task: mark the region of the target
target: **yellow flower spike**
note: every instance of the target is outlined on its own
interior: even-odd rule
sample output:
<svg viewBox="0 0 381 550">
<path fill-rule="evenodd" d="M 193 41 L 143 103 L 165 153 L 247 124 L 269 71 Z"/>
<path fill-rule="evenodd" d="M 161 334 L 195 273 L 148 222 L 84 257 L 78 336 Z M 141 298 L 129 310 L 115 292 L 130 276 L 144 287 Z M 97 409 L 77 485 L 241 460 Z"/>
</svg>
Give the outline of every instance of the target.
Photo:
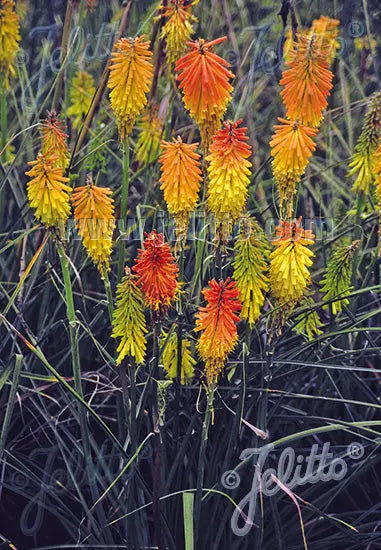
<svg viewBox="0 0 381 550">
<path fill-rule="evenodd" d="M 161 5 L 159 8 L 166 21 L 162 29 L 161 35 L 166 41 L 166 54 L 168 67 L 171 71 L 178 60 L 186 51 L 186 45 L 194 31 L 192 24 L 198 20 L 190 14 L 191 4 L 185 0 L 170 0 L 168 6 Z"/>
<path fill-rule="evenodd" d="M 5 81 L 5 87 L 8 88 L 9 84 L 9 76 L 15 76 L 16 72 L 14 66 L 19 47 L 19 43 L 21 39 L 19 29 L 19 17 L 15 10 L 15 2 L 12 0 L 0 0 L 0 73 L 3 73 Z"/>
<path fill-rule="evenodd" d="M 162 365 L 166 373 L 167 377 L 173 380 L 177 378 L 178 340 L 176 331 L 175 330 L 167 340 L 167 334 L 164 334 L 161 343 L 164 347 L 162 354 Z M 189 384 L 194 376 L 194 367 L 197 363 L 195 359 L 192 357 L 190 347 L 190 341 L 185 338 L 182 341 L 182 352 L 181 375 L 181 384 Z"/>
<path fill-rule="evenodd" d="M 278 300 L 281 305 L 293 305 L 301 299 L 311 282 L 309 268 L 312 264 L 313 252 L 306 247 L 314 243 L 314 236 L 310 230 L 303 230 L 301 226 L 301 217 L 293 222 L 282 220 L 276 230 L 277 238 L 273 241 L 273 245 L 277 248 L 270 254 L 270 287 L 272 295 Z"/>
<path fill-rule="evenodd" d="M 67 145 L 67 140 L 68 136 L 65 131 L 65 123 L 61 121 L 55 111 L 47 112 L 47 118 L 41 123 L 42 141 L 42 145 L 41 152 L 45 155 L 53 154 L 57 155 L 57 166 L 65 169 L 69 163 L 70 157 Z"/>
<path fill-rule="evenodd" d="M 162 146 L 163 152 L 159 159 L 162 175 L 160 179 L 162 189 L 164 193 L 164 198 L 170 213 L 174 216 L 176 224 L 176 232 L 179 237 L 186 235 L 188 224 L 189 213 L 193 211 L 196 207 L 202 174 L 199 161 L 200 155 L 195 152 L 199 143 L 189 144 L 184 143 L 179 135 L 172 143 L 162 141 Z"/>
<path fill-rule="evenodd" d="M 160 147 L 160 143 L 163 132 L 164 121 L 159 117 L 157 107 L 156 109 L 151 110 L 144 115 L 140 124 L 140 133 L 136 147 L 136 158 L 141 164 L 145 164 L 153 162 L 159 153 Z"/>
<path fill-rule="evenodd" d="M 379 144 L 373 156 L 373 163 L 375 178 L 375 188 L 377 203 L 379 214 L 381 217 L 381 141 L 379 141 Z M 381 223 L 379 230 L 381 233 Z"/>
<path fill-rule="evenodd" d="M 113 193 L 109 187 L 103 188 L 94 185 L 89 177 L 88 182 L 86 186 L 78 187 L 73 191 L 72 200 L 77 229 L 79 234 L 83 240 L 83 244 L 87 251 L 90 257 L 102 273 L 103 265 L 108 271 L 109 267 L 109 259 L 111 254 L 113 242 L 112 237 L 115 226 L 114 210 L 113 199 L 109 196 Z"/>
<path fill-rule="evenodd" d="M 268 289 L 268 279 L 267 275 L 268 267 L 267 259 L 269 255 L 270 249 L 264 233 L 257 221 L 253 218 L 242 218 L 241 221 L 242 226 L 234 247 L 233 274 L 233 278 L 236 282 L 240 293 L 239 298 L 242 303 L 242 308 L 240 317 L 248 322 L 252 328 L 259 317 L 261 308 L 264 303 L 264 294 Z"/>
<path fill-rule="evenodd" d="M 134 38 L 122 38 L 115 44 L 110 67 L 110 73 L 108 83 L 110 94 L 111 107 L 117 120 L 118 127 L 121 140 L 130 134 L 136 119 L 147 103 L 147 94 L 149 90 L 153 74 L 153 68 L 151 60 L 152 54 L 149 49 L 149 42 L 144 42 L 144 36 Z"/>
<path fill-rule="evenodd" d="M 35 209 L 35 216 L 48 227 L 56 227 L 62 229 L 70 213 L 69 196 L 72 190 L 66 183 L 70 180 L 63 176 L 63 172 L 62 168 L 57 166 L 58 157 L 54 154 L 45 155 L 39 153 L 36 160 L 28 163 L 33 168 L 25 174 L 31 178 L 27 185 L 27 192 L 31 208 Z"/>
<path fill-rule="evenodd" d="M 95 88 L 94 79 L 91 74 L 85 71 L 78 71 L 73 79 L 70 90 L 70 105 L 67 111 L 67 116 L 72 118 L 73 127 L 78 128 L 83 121 L 89 109 L 96 90 Z"/>
<path fill-rule="evenodd" d="M 116 360 L 116 365 L 120 365 L 123 359 L 127 356 L 134 358 L 137 364 L 143 364 L 146 351 L 146 336 L 147 331 L 144 313 L 144 298 L 142 292 L 136 284 L 136 276 L 131 274 L 131 270 L 127 267 L 125 270 L 126 274 L 118 285 L 116 295 L 116 307 L 113 314 L 112 333 L 112 337 L 121 339 L 117 349 L 118 356 Z"/>
<path fill-rule="evenodd" d="M 209 210 L 215 217 L 223 242 L 226 243 L 230 233 L 232 225 L 237 219 L 244 208 L 247 199 L 251 163 L 248 158 L 251 154 L 251 146 L 247 142 L 246 128 L 238 128 L 242 121 L 241 119 L 234 123 L 230 121 L 224 122 L 223 128 L 217 132 L 210 147 L 210 153 L 206 160 L 209 162 L 208 167 L 209 183 L 207 193 L 207 202 Z"/>
</svg>

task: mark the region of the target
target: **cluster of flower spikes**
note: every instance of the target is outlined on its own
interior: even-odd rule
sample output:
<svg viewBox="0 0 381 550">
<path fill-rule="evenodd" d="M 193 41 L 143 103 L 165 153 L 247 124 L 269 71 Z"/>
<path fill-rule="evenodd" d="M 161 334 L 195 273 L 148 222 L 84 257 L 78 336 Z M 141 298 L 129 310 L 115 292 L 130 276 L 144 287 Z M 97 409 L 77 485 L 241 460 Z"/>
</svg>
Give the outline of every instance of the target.
<svg viewBox="0 0 381 550">
<path fill-rule="evenodd" d="M 154 230 L 149 234 L 145 234 L 146 238 L 143 244 L 144 248 L 138 251 L 138 256 L 132 269 L 136 273 L 132 274 L 130 269 L 126 267 L 126 274 L 117 287 L 117 303 L 113 315 L 113 337 L 121 339 L 118 350 L 117 366 L 127 355 L 139 363 L 143 363 L 146 347 L 146 324 L 144 314 L 144 309 L 147 305 L 156 313 L 164 312 L 172 303 L 176 299 L 179 286 L 178 279 L 178 267 L 171 253 L 168 243 L 164 241 L 164 236 Z"/>
<path fill-rule="evenodd" d="M 153 230 L 150 234 L 146 234 L 146 238 L 143 244 L 144 249 L 139 249 L 138 256 L 135 260 L 135 264 L 132 269 L 138 276 L 136 282 L 141 289 L 145 298 L 146 304 L 155 311 L 164 311 L 176 298 L 179 287 L 178 278 L 179 269 L 173 257 L 168 243 L 164 241 L 164 235 Z"/>
<path fill-rule="evenodd" d="M 200 163 L 200 155 L 194 151 L 198 148 L 198 143 L 188 144 L 184 143 L 179 135 L 171 142 L 167 142 L 163 140 L 161 145 L 163 152 L 159 159 L 161 166 L 161 188 L 164 193 L 164 199 L 167 205 L 168 210 L 175 220 L 178 241 L 182 240 L 186 235 L 187 231 L 189 215 L 196 207 L 202 174 Z"/>
<path fill-rule="evenodd" d="M 239 296 L 242 306 L 240 317 L 248 322 L 252 328 L 260 315 L 260 311 L 265 299 L 265 293 L 268 289 L 268 260 L 270 248 L 263 230 L 254 218 L 244 217 L 240 219 L 241 227 L 234 246 L 233 273 L 233 278 L 236 282 L 239 292 Z"/>
<path fill-rule="evenodd" d="M 194 42 L 187 42 L 190 52 L 177 61 L 176 66 L 177 79 L 179 83 L 179 87 L 183 92 L 183 101 L 192 118 L 196 121 L 200 129 L 202 146 L 205 153 L 207 153 L 212 138 L 220 126 L 221 121 L 231 97 L 232 87 L 229 81 L 235 75 L 229 70 L 230 64 L 222 58 L 213 52 L 213 47 L 224 41 L 227 37 L 222 37 L 208 43 L 200 38 Z"/>
<path fill-rule="evenodd" d="M 45 155 L 55 154 L 57 157 L 57 167 L 64 169 L 69 165 L 70 157 L 67 142 L 68 136 L 66 133 L 66 126 L 64 121 L 60 120 L 55 110 L 47 113 L 47 118 L 41 122 L 41 127 L 42 141 L 41 152 Z"/>
<path fill-rule="evenodd" d="M 178 353 L 178 337 L 175 329 L 170 336 L 169 336 L 164 333 L 161 341 L 163 351 L 162 352 L 162 365 L 168 378 L 174 380 L 177 378 Z M 191 352 L 189 339 L 183 337 L 182 341 L 181 354 L 181 360 L 180 383 L 184 385 L 190 382 L 194 376 L 194 368 L 196 364 L 196 361 L 193 357 Z"/>
<path fill-rule="evenodd" d="M 74 128 L 78 128 L 82 123 L 90 107 L 96 90 L 93 76 L 86 71 L 78 71 L 74 77 L 70 89 L 70 105 L 66 114 L 73 119 L 72 123 Z"/>
<path fill-rule="evenodd" d="M 131 132 L 136 119 L 147 103 L 147 94 L 149 90 L 153 74 L 152 53 L 149 49 L 149 42 L 145 42 L 143 36 L 135 38 L 122 38 L 116 42 L 111 58 L 108 86 L 110 90 L 110 97 L 111 107 L 116 118 L 119 131 L 120 139 L 124 140 Z"/>
<path fill-rule="evenodd" d="M 297 220 L 290 221 L 286 220 L 282 220 L 276 230 L 276 238 L 272 241 L 275 248 L 270 255 L 270 284 L 271 292 L 280 305 L 292 310 L 295 304 L 301 299 L 311 282 L 309 268 L 312 264 L 313 252 L 307 247 L 314 243 L 314 236 L 310 230 L 304 230 L 301 225 L 302 219 L 301 217 Z"/>
<path fill-rule="evenodd" d="M 235 282 L 228 277 L 225 281 L 221 280 L 218 282 L 214 279 L 209 282 L 209 288 L 205 288 L 202 292 L 207 302 L 206 307 L 200 307 L 196 317 L 196 324 L 195 331 L 203 331 L 197 343 L 197 349 L 199 354 L 205 365 L 205 373 L 208 385 L 212 385 L 216 383 L 221 372 L 229 355 L 235 348 L 238 340 L 237 325 L 239 318 L 237 315 L 241 310 L 242 305 L 239 299 L 239 291 Z"/>
<path fill-rule="evenodd" d="M 191 13 L 192 4 L 197 3 L 187 0 L 169 0 L 168 6 L 163 4 L 158 7 L 161 12 L 161 17 L 164 17 L 166 21 L 162 29 L 161 36 L 166 42 L 166 59 L 169 70 L 172 70 L 175 64 L 186 51 L 186 44 L 190 39 L 194 31 L 192 24 L 198 21 Z"/>
<path fill-rule="evenodd" d="M 251 147 L 247 142 L 246 128 L 239 128 L 242 120 L 236 122 L 226 121 L 221 129 L 215 134 L 207 157 L 209 182 L 207 192 L 207 207 L 214 216 L 218 235 L 223 244 L 227 242 L 233 224 L 242 213 L 247 200 L 251 162 L 247 159 L 251 154 Z"/>
<path fill-rule="evenodd" d="M 356 178 L 352 188 L 353 192 L 366 195 L 370 190 L 371 185 L 376 175 L 374 164 L 375 158 L 375 154 L 379 145 L 379 140 L 381 136 L 381 92 L 375 92 L 369 102 L 368 107 L 361 133 L 357 143 L 349 165 L 348 177 L 355 175 Z"/>
<path fill-rule="evenodd" d="M 74 189 L 72 196 L 72 202 L 77 229 L 87 253 L 97 266 L 101 274 L 103 274 L 103 269 L 109 270 L 109 261 L 113 243 L 112 238 L 115 227 L 114 208 L 114 202 L 111 197 L 112 191 L 108 186 L 104 188 L 94 185 L 91 176 L 88 176 L 86 185 Z"/>
<path fill-rule="evenodd" d="M 330 306 L 333 316 L 342 311 L 342 307 L 349 304 L 348 296 L 351 290 L 351 282 L 353 262 L 353 256 L 361 241 L 355 240 L 350 245 L 346 244 L 337 248 L 330 257 L 327 263 L 327 267 L 323 278 L 321 282 L 322 286 L 321 290 L 324 294 L 324 299 L 328 301 L 337 298 L 339 298 L 324 306 L 327 310 Z"/>
<path fill-rule="evenodd" d="M 143 165 L 153 162 L 158 156 L 160 149 L 160 143 L 164 128 L 164 120 L 159 115 L 157 106 L 148 110 L 144 115 L 139 125 L 140 129 L 139 137 L 136 146 L 136 159 Z"/>
<path fill-rule="evenodd" d="M 19 43 L 21 39 L 19 29 L 19 17 L 15 10 L 15 4 L 14 0 L 0 0 L 0 72 L 4 80 L 5 87 L 8 88 L 9 84 L 9 76 L 13 76 L 16 74 L 15 67 L 15 62 L 19 47 Z"/>
<path fill-rule="evenodd" d="M 116 306 L 113 313 L 112 328 L 113 326 L 112 338 L 120 338 L 120 342 L 117 348 L 118 355 L 116 361 L 116 365 L 120 365 L 123 359 L 127 356 L 134 359 L 138 365 L 143 363 L 146 351 L 146 336 L 147 331 L 146 322 L 144 314 L 144 297 L 142 292 L 136 283 L 137 276 L 132 274 L 130 269 L 126 266 L 125 275 L 117 287 L 116 300 Z"/>
<path fill-rule="evenodd" d="M 293 211 L 293 199 L 296 192 L 296 186 L 303 175 L 310 158 L 316 146 L 312 139 L 317 133 L 323 118 L 323 111 L 327 105 L 327 98 L 332 87 L 333 74 L 329 69 L 329 51 L 332 51 L 332 41 L 336 41 L 336 36 L 322 38 L 322 34 L 313 28 L 307 33 L 300 33 L 297 40 L 289 54 L 288 69 L 284 71 L 280 82 L 283 87 L 281 94 L 286 108 L 286 119 L 279 118 L 280 125 L 276 125 L 270 144 L 272 148 L 273 164 L 273 173 L 279 189 L 281 214 L 286 206 L 286 217 L 291 219 Z"/>
</svg>

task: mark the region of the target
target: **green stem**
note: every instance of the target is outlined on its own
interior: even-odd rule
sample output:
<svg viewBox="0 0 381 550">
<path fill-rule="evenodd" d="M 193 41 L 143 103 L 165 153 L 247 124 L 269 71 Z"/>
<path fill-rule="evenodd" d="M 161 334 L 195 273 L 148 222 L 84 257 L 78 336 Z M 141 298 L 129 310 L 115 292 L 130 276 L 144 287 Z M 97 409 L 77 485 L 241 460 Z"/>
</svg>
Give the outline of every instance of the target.
<svg viewBox="0 0 381 550">
<path fill-rule="evenodd" d="M 0 73 L 0 88 L 1 100 L 0 98 L 1 106 L 0 105 L 1 113 L 1 150 L 4 150 L 4 151 L 0 159 L 1 163 L 5 163 L 6 155 L 5 147 L 7 143 L 7 104 L 5 84 L 5 77 L 4 73 Z M 4 214 L 5 196 L 5 192 L 6 186 L 4 186 L 1 193 L 0 202 L 0 224 L 3 220 Z"/>
<path fill-rule="evenodd" d="M 63 31 L 61 46 L 60 67 L 55 86 L 54 94 L 52 102 L 52 110 L 56 109 L 63 89 L 64 77 L 66 63 L 67 61 L 68 47 L 70 35 L 70 29 L 72 17 L 72 4 L 71 0 L 67 0 L 66 10 Z"/>
<path fill-rule="evenodd" d="M 4 419 L 0 439 L 0 461 L 1 461 L 5 445 L 10 423 L 16 398 L 19 380 L 23 359 L 23 355 L 16 354 L 16 357 L 14 370 L 11 387 Z"/>
<path fill-rule="evenodd" d="M 205 467 L 206 451 L 210 422 L 213 408 L 214 390 L 214 384 L 209 384 L 207 390 L 207 403 L 202 432 L 199 457 L 197 477 L 197 484 L 195 502 L 195 540 L 198 541 L 199 528 L 201 513 L 201 502 L 204 478 Z"/>
<path fill-rule="evenodd" d="M 120 209 L 120 222 L 124 223 L 121 233 L 118 244 L 119 252 L 117 275 L 118 282 L 122 280 L 125 262 L 125 255 L 126 243 L 124 238 L 126 234 L 126 228 L 128 205 L 129 177 L 129 139 L 127 136 L 124 141 L 123 158 L 123 172 L 122 187 Z"/>
<path fill-rule="evenodd" d="M 113 317 L 113 298 L 111 286 L 108 274 L 107 268 L 104 264 L 102 267 L 102 276 L 104 283 L 107 301 L 108 311 L 111 325 L 112 325 Z"/>
<path fill-rule="evenodd" d="M 76 326 L 76 317 L 74 303 L 68 259 L 62 244 L 57 242 L 57 249 L 60 260 L 63 275 L 66 300 L 67 313 L 67 317 L 69 325 L 69 333 L 72 356 L 72 367 L 75 390 L 82 400 L 83 398 L 80 361 L 78 334 Z M 89 448 L 89 441 L 86 423 L 86 419 L 84 410 L 80 403 L 78 406 L 78 410 L 81 433 L 86 453 Z"/>
</svg>

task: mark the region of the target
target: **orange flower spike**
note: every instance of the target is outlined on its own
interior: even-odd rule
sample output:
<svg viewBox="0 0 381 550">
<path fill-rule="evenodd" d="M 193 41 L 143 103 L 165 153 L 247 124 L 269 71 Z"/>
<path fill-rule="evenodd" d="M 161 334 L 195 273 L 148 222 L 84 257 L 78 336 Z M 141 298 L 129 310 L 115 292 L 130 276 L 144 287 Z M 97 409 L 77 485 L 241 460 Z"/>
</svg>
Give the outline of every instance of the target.
<svg viewBox="0 0 381 550">
<path fill-rule="evenodd" d="M 208 206 L 218 222 L 229 227 L 240 215 L 245 205 L 247 199 L 251 162 L 247 160 L 251 153 L 251 146 L 247 142 L 246 128 L 239 128 L 242 118 L 234 123 L 230 121 L 224 122 L 223 128 L 218 131 L 213 138 L 209 156 L 206 158 L 209 162 L 208 169 L 209 180 L 208 191 Z M 222 232 L 225 238 L 228 236 L 224 230 Z"/>
<path fill-rule="evenodd" d="M 208 149 L 212 137 L 219 127 L 221 119 L 231 98 L 231 94 L 233 89 L 229 81 L 235 75 L 229 70 L 230 64 L 222 58 L 213 52 L 213 47 L 226 40 L 226 36 L 207 43 L 204 39 L 199 39 L 194 42 L 186 42 L 191 51 L 179 60 L 176 65 L 177 78 L 179 82 L 179 88 L 183 90 L 183 99 L 186 107 L 199 126 L 204 148 Z"/>
<path fill-rule="evenodd" d="M 200 155 L 195 152 L 199 143 L 189 144 L 184 143 L 179 135 L 172 143 L 167 142 L 163 140 L 162 145 L 163 152 L 159 159 L 162 175 L 160 179 L 162 189 L 164 193 L 164 197 L 169 212 L 175 217 L 177 234 L 184 234 L 187 228 L 189 213 L 195 209 L 202 178 L 202 172 L 200 166 Z"/>
<path fill-rule="evenodd" d="M 164 242 L 164 235 L 153 230 L 150 234 L 146 234 L 146 239 L 143 244 L 144 248 L 138 251 L 138 256 L 135 260 L 136 264 L 133 267 L 133 271 L 139 276 L 136 283 L 141 289 L 145 297 L 147 303 L 153 310 L 162 310 L 171 305 L 175 299 L 179 287 L 178 278 L 178 267 L 171 253 L 170 248 L 168 243 Z"/>
<path fill-rule="evenodd" d="M 57 155 L 57 166 L 65 169 L 69 163 L 69 153 L 67 143 L 68 136 L 66 133 L 66 126 L 64 121 L 60 120 L 56 112 L 54 111 L 48 112 L 46 119 L 41 123 L 42 143 L 41 152 L 45 155 Z"/>
<path fill-rule="evenodd" d="M 144 42 L 144 36 L 134 38 L 122 38 L 115 44 L 110 67 L 110 73 L 108 83 L 110 90 L 110 98 L 111 106 L 117 121 L 120 137 L 122 140 L 131 133 L 134 124 L 136 119 L 147 103 L 147 94 L 149 90 L 153 74 L 153 66 L 151 61 L 152 53 L 149 49 L 149 42 Z"/>
<path fill-rule="evenodd" d="M 232 280 L 228 277 L 225 281 L 221 280 L 218 282 L 214 279 L 209 282 L 209 288 L 205 288 L 202 292 L 207 302 L 206 307 L 200 307 L 196 319 L 196 326 L 195 331 L 203 331 L 203 332 L 197 344 L 197 348 L 201 358 L 205 363 L 205 370 L 208 384 L 214 384 L 223 368 L 228 356 L 234 349 L 238 341 L 237 324 L 241 318 L 237 315 L 241 310 L 242 306 L 239 298 L 239 290 L 236 286 L 236 282 Z"/>
<path fill-rule="evenodd" d="M 307 36 L 300 34 L 298 43 L 290 54 L 289 69 L 284 72 L 280 83 L 284 88 L 281 93 L 287 110 L 287 117 L 291 119 L 299 119 L 300 123 L 311 126 L 315 128 L 319 126 L 323 117 L 322 112 L 327 106 L 327 98 L 332 87 L 333 74 L 328 67 L 328 52 L 323 43 L 319 43 L 315 35 Z"/>
</svg>

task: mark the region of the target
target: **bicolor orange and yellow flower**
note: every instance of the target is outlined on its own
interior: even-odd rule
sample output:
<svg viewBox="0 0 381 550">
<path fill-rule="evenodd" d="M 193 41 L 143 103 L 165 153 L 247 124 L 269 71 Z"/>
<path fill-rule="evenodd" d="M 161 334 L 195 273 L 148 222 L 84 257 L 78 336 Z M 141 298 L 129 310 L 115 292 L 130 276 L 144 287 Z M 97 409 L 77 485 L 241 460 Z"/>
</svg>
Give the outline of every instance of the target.
<svg viewBox="0 0 381 550">
<path fill-rule="evenodd" d="M 221 372 L 229 355 L 235 348 L 238 341 L 238 334 L 236 325 L 239 321 L 238 313 L 241 311 L 241 303 L 239 299 L 239 290 L 234 282 L 228 277 L 225 281 L 221 280 L 218 283 L 214 278 L 209 283 L 209 288 L 205 288 L 202 292 L 207 303 L 205 307 L 200 307 L 196 317 L 196 326 L 195 331 L 203 331 L 198 341 L 197 346 L 198 351 L 201 358 L 205 364 L 205 373 L 208 384 L 212 384 L 216 383 Z"/>
<path fill-rule="evenodd" d="M 231 226 L 237 219 L 244 208 L 247 199 L 251 163 L 248 158 L 251 154 L 251 147 L 247 142 L 246 127 L 238 128 L 242 121 L 241 119 L 234 123 L 230 121 L 224 122 L 223 128 L 216 133 L 210 148 L 210 153 L 207 159 L 209 163 L 208 168 L 209 183 L 207 193 L 207 202 L 209 210 L 215 217 L 217 224 L 220 228 L 222 240 L 226 242 L 231 230 Z"/>
<path fill-rule="evenodd" d="M 42 142 L 41 152 L 45 155 L 50 155 L 55 154 L 57 157 L 57 167 L 64 169 L 68 166 L 70 157 L 67 142 L 68 135 L 66 133 L 66 126 L 64 121 L 60 120 L 56 112 L 52 111 L 53 112 L 48 112 L 47 117 L 41 124 Z"/>
<path fill-rule="evenodd" d="M 177 78 L 179 82 L 179 87 L 183 92 L 184 104 L 198 125 L 200 129 L 204 151 L 208 151 L 211 140 L 218 128 L 231 98 L 231 94 L 233 89 L 229 81 L 235 75 L 229 70 L 230 64 L 212 51 L 214 47 L 224 41 L 227 37 L 222 37 L 210 42 L 200 38 L 194 42 L 186 42 L 190 51 L 176 63 Z"/>
<path fill-rule="evenodd" d="M 36 160 L 28 163 L 32 168 L 26 174 L 30 179 L 27 185 L 28 198 L 31 206 L 35 211 L 35 216 L 48 227 L 56 227 L 62 230 L 70 213 L 69 197 L 72 190 L 66 183 L 70 180 L 63 176 L 63 169 L 57 165 L 58 161 L 57 155 L 53 154 L 46 155 L 39 153 Z"/>
<path fill-rule="evenodd" d="M 147 94 L 149 90 L 153 74 L 152 57 L 152 53 L 149 49 L 149 42 L 144 40 L 143 36 L 135 38 L 122 38 L 116 42 L 112 55 L 108 85 L 110 89 L 110 96 L 111 106 L 117 121 L 120 137 L 122 140 L 131 133 L 134 124 L 136 119 L 147 103 Z"/>
<path fill-rule="evenodd" d="M 333 75 L 329 69 L 326 46 L 322 43 L 318 44 L 316 35 L 306 36 L 300 33 L 297 45 L 290 53 L 289 69 L 284 71 L 280 83 L 284 88 L 281 93 L 286 109 L 287 118 L 294 120 L 298 120 L 301 124 L 315 128 L 320 126 L 323 116 L 323 111 L 327 106 L 327 98 L 333 85 L 332 83 Z"/>
<path fill-rule="evenodd" d="M 163 152 L 160 157 L 159 161 L 161 165 L 161 188 L 164 193 L 164 198 L 169 211 L 174 217 L 176 224 L 176 229 L 178 236 L 185 236 L 187 229 L 189 215 L 196 207 L 202 174 L 200 163 L 200 155 L 194 151 L 198 148 L 198 143 L 191 144 L 187 144 L 183 142 L 180 135 L 171 142 L 162 141 L 161 145 Z"/>
<path fill-rule="evenodd" d="M 109 260 L 112 249 L 112 237 L 115 226 L 114 210 L 113 199 L 111 198 L 112 190 L 107 187 L 104 188 L 94 185 L 90 178 L 85 186 L 78 187 L 73 191 L 72 200 L 77 229 L 79 234 L 83 240 L 83 244 L 89 256 L 97 266 L 102 273 L 103 268 L 109 269 Z"/>
<path fill-rule="evenodd" d="M 291 217 L 293 208 L 293 198 L 296 191 L 296 185 L 304 173 L 309 160 L 316 146 L 312 138 L 316 135 L 318 130 L 304 125 L 297 121 L 289 120 L 278 118 L 280 124 L 274 126 L 275 131 L 270 142 L 271 152 L 273 159 L 272 163 L 274 176 L 278 184 L 280 197 L 280 207 L 282 212 L 284 203 L 286 205 L 287 217 Z"/>
<path fill-rule="evenodd" d="M 292 306 L 301 299 L 311 282 L 309 268 L 313 264 L 312 260 L 314 253 L 307 247 L 314 243 L 314 236 L 311 230 L 304 230 L 301 225 L 301 216 L 298 220 L 290 221 L 282 220 L 276 230 L 276 238 L 273 242 L 275 249 L 270 256 L 271 261 L 270 266 L 270 287 L 272 295 L 278 300 L 281 305 L 287 305 Z"/>
</svg>

